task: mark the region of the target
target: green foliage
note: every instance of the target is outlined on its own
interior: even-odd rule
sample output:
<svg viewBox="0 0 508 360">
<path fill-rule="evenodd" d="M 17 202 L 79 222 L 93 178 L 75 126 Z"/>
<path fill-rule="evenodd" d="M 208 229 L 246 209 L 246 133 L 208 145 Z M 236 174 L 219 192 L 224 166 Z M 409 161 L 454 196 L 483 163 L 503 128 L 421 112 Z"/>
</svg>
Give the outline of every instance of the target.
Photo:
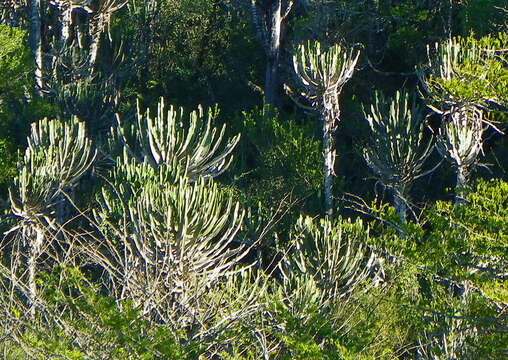
<svg viewBox="0 0 508 360">
<path fill-rule="evenodd" d="M 13 28 L 5 24 L 0 24 L 0 92 L 3 94 L 8 93 L 12 96 L 22 97 L 23 93 L 23 86 L 28 86 L 30 83 L 30 60 L 28 50 L 24 42 L 26 35 L 26 31 L 18 28 Z"/>
<path fill-rule="evenodd" d="M 31 61 L 27 44 L 28 40 L 27 31 L 20 28 L 11 27 L 6 24 L 0 24 L 0 149 L 0 166 L 2 170 L 0 176 L 0 199 L 4 195 L 14 176 L 16 169 L 16 152 L 17 148 L 26 146 L 24 142 L 29 131 L 31 122 L 45 116 L 54 116 L 56 110 L 49 104 L 40 98 L 32 97 L 31 92 L 34 86 L 33 81 L 33 62 Z"/>
<path fill-rule="evenodd" d="M 506 33 L 506 6 L 504 0 L 369 1 L 294 1 L 291 18 L 284 23 L 278 71 L 283 82 L 298 72 L 301 97 L 307 97 L 324 121 L 322 153 L 316 123 L 282 97 L 279 109 L 260 105 L 259 85 L 266 55 L 256 39 L 247 1 L 172 0 L 158 1 L 132 0 L 116 12 L 117 0 L 100 1 L 73 11 L 71 35 L 65 44 L 59 39 L 61 8 L 46 1 L 41 13 L 45 89 L 36 97 L 28 40 L 30 20 L 28 1 L 2 1 L 0 14 L 13 25 L 0 24 L 0 227 L 8 231 L 0 240 L 0 355 L 9 359 L 341 359 L 489 359 L 506 357 L 507 263 L 507 183 L 500 180 L 477 180 L 475 187 L 458 188 L 465 195 L 460 203 L 434 201 L 440 187 L 435 175 L 414 183 L 412 191 L 427 203 L 410 204 L 414 216 L 405 222 L 389 204 L 370 206 L 359 197 L 365 195 L 367 168 L 353 148 L 360 143 L 378 180 L 402 193 L 423 171 L 423 162 L 433 148 L 422 130 L 425 114 L 405 94 L 397 93 L 394 99 L 378 98 L 366 115 L 373 139 L 367 144 L 368 125 L 359 106 L 372 88 L 384 92 L 415 84 L 414 67 L 428 55 L 428 66 L 417 69 L 427 105 L 439 115 L 425 118 L 437 137 L 438 149 L 464 179 L 482 152 L 495 165 L 494 176 L 506 175 L 504 159 L 506 116 Z M 341 144 L 340 175 L 359 192 L 344 197 L 334 221 L 310 218 L 322 211 L 322 154 L 334 159 L 333 141 Z M 156 113 L 144 109 L 163 95 L 168 102 L 190 106 L 219 103 L 223 112 L 199 108 L 189 113 L 160 101 Z M 313 41 L 295 47 L 295 57 L 288 46 L 313 38 L 328 44 L 362 42 L 363 60 L 356 51 Z M 93 148 L 114 123 L 116 110 L 120 122 L 99 154 Z M 375 221 L 346 220 L 347 204 Z M 340 91 L 358 63 L 360 70 L 345 93 Z M 11 185 L 11 210 L 3 200 L 7 184 Z M 93 195 L 76 190 L 79 183 L 95 190 Z M 334 136 L 339 116 L 345 122 L 343 130 Z M 64 120 L 39 120 L 59 114 Z M 425 44 L 438 41 L 426 54 Z M 215 179 L 230 165 L 231 172 Z M 72 215 L 63 211 L 72 202 Z M 97 59 L 89 53 L 97 45 Z M 20 154 L 16 177 L 16 151 Z"/>
<path fill-rule="evenodd" d="M 196 344 L 179 342 L 178 335 L 173 333 L 168 329 L 149 322 L 141 316 L 140 309 L 134 307 L 129 299 L 119 302 L 114 298 L 103 295 L 92 285 L 87 280 L 77 268 L 61 269 L 57 268 L 51 273 L 39 275 L 44 278 L 45 286 L 43 296 L 49 311 L 56 311 L 62 307 L 66 310 L 57 317 L 47 319 L 43 318 L 34 320 L 35 324 L 41 320 L 43 325 L 32 327 L 23 332 L 23 345 L 28 347 L 30 354 L 38 359 L 57 359 L 63 357 L 67 359 L 141 359 L 145 360 L 162 358 L 173 359 L 181 359 L 192 358 L 194 349 L 198 348 Z"/>
<path fill-rule="evenodd" d="M 252 183 L 253 190 L 249 191 L 255 199 L 259 199 L 266 206 L 277 206 L 282 197 L 291 191 L 303 194 L 318 193 L 322 185 L 322 173 L 320 165 L 321 158 L 320 153 L 320 143 L 315 137 L 315 128 L 312 123 L 306 121 L 302 124 L 292 118 L 283 118 L 276 109 L 271 108 L 268 104 L 261 108 L 257 108 L 249 112 L 243 112 L 243 126 L 245 137 L 242 153 L 244 161 L 250 161 L 246 154 L 253 153 L 254 161 L 258 166 L 254 171 Z"/>
<path fill-rule="evenodd" d="M 258 98 L 247 85 L 248 81 L 259 83 L 259 75 L 263 69 L 262 56 L 258 55 L 260 48 L 255 38 L 248 13 L 232 2 L 228 1 L 221 3 L 205 0 L 166 1 L 154 3 L 155 9 L 147 9 L 145 0 L 130 0 L 128 6 L 128 13 L 117 19 L 114 29 L 127 45 L 125 51 L 130 62 L 128 92 L 133 94 L 133 98 L 142 97 L 149 103 L 162 96 L 172 103 L 183 105 L 187 108 L 198 103 L 210 105 L 218 101 L 227 112 L 242 110 L 245 104 L 254 105 Z M 242 94 L 241 98 L 234 97 L 230 94 Z"/>
<path fill-rule="evenodd" d="M 464 2 L 464 6 L 460 10 L 458 17 L 460 20 L 462 27 L 462 33 L 466 34 L 470 32 L 474 32 L 478 35 L 483 36 L 501 30 L 505 24 L 506 18 L 503 8 L 506 4 L 504 0 L 469 0 Z"/>
<path fill-rule="evenodd" d="M 446 112 L 455 107 L 462 107 L 466 105 L 472 105 L 489 108 L 496 104 L 506 107 L 508 74 L 504 50 L 508 41 L 506 33 L 500 33 L 495 36 L 488 36 L 477 40 L 472 37 L 465 38 L 457 37 L 441 43 L 437 43 L 428 48 L 430 75 L 426 77 L 421 69 L 418 74 L 424 87 L 424 94 L 427 98 L 429 103 L 441 112 Z"/>
<path fill-rule="evenodd" d="M 4 193 L 10 181 L 14 178 L 16 173 L 15 162 L 15 152 L 13 149 L 14 145 L 5 139 L 0 139 L 0 167 L 2 171 L 0 175 L 0 194 Z"/>
<path fill-rule="evenodd" d="M 4 194 L 7 189 L 8 183 L 13 179 L 15 172 L 15 161 L 16 145 L 13 137 L 14 127 L 13 105 L 14 99 L 22 97 L 26 88 L 30 83 L 30 61 L 28 51 L 24 43 L 26 32 L 20 29 L 12 28 L 5 24 L 0 24 L 0 127 L 2 130 L 0 133 L 0 169 L 2 169 L 0 176 L 0 194 Z"/>
<path fill-rule="evenodd" d="M 424 316 L 424 323 L 418 326 L 420 331 L 424 330 L 420 352 L 428 356 L 449 353 L 454 351 L 463 358 L 475 358 L 480 355 L 495 358 L 502 353 L 502 345 L 507 339 L 502 330 L 508 298 L 504 285 L 507 263 L 507 237 L 505 233 L 507 214 L 507 183 L 499 180 L 479 181 L 475 191 L 469 192 L 463 204 L 455 204 L 440 201 L 424 213 L 420 220 L 422 224 L 406 224 L 404 228 L 405 234 L 402 239 L 396 230 L 380 229 L 381 234 L 372 238 L 378 247 L 385 249 L 390 253 L 395 264 L 402 262 L 416 277 L 412 280 L 413 286 L 407 289 L 399 288 L 400 294 L 407 302 L 398 304 L 415 310 Z"/>
<path fill-rule="evenodd" d="M 475 190 L 466 197 L 466 204 L 455 206 L 446 202 L 438 202 L 434 210 L 429 213 L 429 221 L 432 226 L 428 234 L 428 240 L 422 244 L 423 248 L 419 252 L 425 261 L 436 260 L 443 256 L 435 266 L 439 266 L 441 273 L 473 280 L 478 287 L 482 282 L 490 283 L 500 276 L 505 272 L 508 241 L 508 237 L 506 233 L 508 216 L 507 207 L 508 183 L 498 180 L 493 180 L 489 182 L 480 181 Z"/>
</svg>

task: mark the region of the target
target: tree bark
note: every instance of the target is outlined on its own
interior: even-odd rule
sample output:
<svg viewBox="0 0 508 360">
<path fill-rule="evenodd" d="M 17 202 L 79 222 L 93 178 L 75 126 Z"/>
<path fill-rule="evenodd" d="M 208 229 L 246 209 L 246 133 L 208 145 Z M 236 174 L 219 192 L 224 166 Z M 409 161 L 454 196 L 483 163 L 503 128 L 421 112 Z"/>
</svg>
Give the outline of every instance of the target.
<svg viewBox="0 0 508 360">
<path fill-rule="evenodd" d="M 36 264 L 41 252 L 44 239 L 44 230 L 38 227 L 34 229 L 29 229 L 31 234 L 29 234 L 30 248 L 30 252 L 28 262 L 28 269 L 29 275 L 28 282 L 29 294 L 30 314 L 32 317 L 35 316 L 36 304 L 37 291 L 36 280 Z"/>
<path fill-rule="evenodd" d="M 277 91 L 279 87 L 279 76 L 278 69 L 279 65 L 281 41 L 282 27 L 282 5 L 281 0 L 276 0 L 274 4 L 272 5 L 269 16 L 269 36 L 267 46 L 267 62 L 265 78 L 265 100 L 267 104 L 277 105 L 278 101 L 277 96 Z"/>
<path fill-rule="evenodd" d="M 99 48 L 101 33 L 102 32 L 97 32 L 92 34 L 91 33 L 91 38 L 89 50 L 89 55 L 88 59 L 89 69 L 90 73 L 92 73 L 96 62 Z"/>
<path fill-rule="evenodd" d="M 71 26 L 72 20 L 72 7 L 70 2 L 65 2 L 60 5 L 59 9 L 60 13 L 59 20 L 60 18 L 61 33 L 61 37 L 60 41 L 62 45 L 65 45 L 70 37 Z"/>
<path fill-rule="evenodd" d="M 467 172 L 464 166 L 459 166 L 457 169 L 456 185 L 455 204 L 461 204 L 465 203 L 465 202 L 464 195 L 465 197 L 464 191 L 460 189 L 467 184 Z"/>
<path fill-rule="evenodd" d="M 402 224 L 405 223 L 407 212 L 407 206 L 406 202 L 404 198 L 404 191 L 401 186 L 395 186 L 393 190 L 394 190 L 394 205 L 396 213 L 399 215 Z"/>
<path fill-rule="evenodd" d="M 292 0 L 278 0 L 270 1 L 252 0 L 253 8 L 253 19 L 259 36 L 266 53 L 267 61 L 265 75 L 264 93 L 266 104 L 277 105 L 279 102 L 278 93 L 280 86 L 279 66 L 280 64 L 280 55 L 283 42 L 283 29 L 284 21 L 290 12 L 294 1 Z"/>
<path fill-rule="evenodd" d="M 151 55 L 153 43 L 154 31 L 154 25 L 155 17 L 157 9 L 156 10 L 157 3 L 153 0 L 145 0 L 146 22 L 146 33 L 147 37 L 146 50 L 147 60 Z"/>
<path fill-rule="evenodd" d="M 335 131 L 335 117 L 331 118 L 329 115 L 325 115 L 323 119 L 323 159 L 324 187 L 323 191 L 324 195 L 325 214 L 331 219 L 333 215 L 333 182 L 335 158 L 335 151 L 333 145 L 333 139 Z"/>
<path fill-rule="evenodd" d="M 37 95 L 41 96 L 44 83 L 43 82 L 43 73 L 42 75 L 43 67 L 42 51 L 41 28 L 41 0 L 30 0 L 30 12 L 31 34 L 31 51 L 35 61 L 35 67 L 34 75 L 36 87 L 35 91 Z"/>
</svg>

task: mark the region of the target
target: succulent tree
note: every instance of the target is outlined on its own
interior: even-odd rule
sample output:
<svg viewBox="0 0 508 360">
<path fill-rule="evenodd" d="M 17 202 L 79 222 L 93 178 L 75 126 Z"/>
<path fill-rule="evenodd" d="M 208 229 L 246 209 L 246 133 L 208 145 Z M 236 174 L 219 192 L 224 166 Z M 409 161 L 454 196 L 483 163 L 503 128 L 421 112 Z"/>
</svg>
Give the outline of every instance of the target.
<svg viewBox="0 0 508 360">
<path fill-rule="evenodd" d="M 324 163 L 323 161 L 324 181 L 324 191 L 325 211 L 328 216 L 333 216 L 332 182 L 334 173 L 335 153 L 333 142 L 335 132 L 340 116 L 339 96 L 345 83 L 352 77 L 359 55 L 359 51 L 344 48 L 339 45 L 332 46 L 326 50 L 316 41 L 310 41 L 305 44 L 299 45 L 296 53 L 293 57 L 294 70 L 305 90 L 302 95 L 310 101 L 314 109 L 319 112 L 323 125 L 322 130 Z"/>
<path fill-rule="evenodd" d="M 432 139 L 426 140 L 423 136 L 423 130 L 425 118 L 425 114 L 422 108 L 416 104 L 415 99 L 410 99 L 409 93 L 397 91 L 394 98 L 386 100 L 382 94 L 376 93 L 375 103 L 371 105 L 370 111 L 365 112 L 365 117 L 369 123 L 371 131 L 371 141 L 364 150 L 363 155 L 368 165 L 382 184 L 392 189 L 394 196 L 394 206 L 403 223 L 406 217 L 407 202 L 406 201 L 411 184 L 416 179 L 429 173 L 423 171 L 422 166 L 432 151 Z"/>
<path fill-rule="evenodd" d="M 12 230 L 21 230 L 22 239 L 29 247 L 28 263 L 29 281 L 29 298 L 32 303 L 35 298 L 36 291 L 35 274 L 37 260 L 42 253 L 48 229 L 56 230 L 58 225 L 62 224 L 63 220 L 58 210 L 63 200 L 63 194 L 77 186 L 79 180 L 94 162 L 97 152 L 93 149 L 90 141 L 86 136 L 84 123 L 80 122 L 77 118 L 72 118 L 70 122 L 44 119 L 32 125 L 27 147 L 18 167 L 18 175 L 14 181 L 14 186 L 9 191 L 12 213 L 21 220 Z"/>
<path fill-rule="evenodd" d="M 365 248 L 367 237 L 366 231 L 360 219 L 354 222 L 340 218 L 332 220 L 325 218 L 316 223 L 312 218 L 301 216 L 295 226 L 292 236 L 291 251 L 287 253 L 280 265 L 284 280 L 290 282 L 303 274 L 311 278 L 318 288 L 323 291 L 322 302 L 338 301 L 352 292 L 368 275 L 370 266 L 374 260 L 373 254 L 368 256 L 369 251 Z"/>
<path fill-rule="evenodd" d="M 508 43 L 508 34 L 500 33 L 497 38 L 488 37 L 477 40 L 470 38 L 454 38 L 428 47 L 428 65 L 416 70 L 423 88 L 423 94 L 430 108 L 441 114 L 448 114 L 452 109 L 458 109 L 470 106 L 486 110 L 498 105 L 506 109 L 508 96 L 507 89 L 508 85 L 505 48 Z"/>
<path fill-rule="evenodd" d="M 102 248 L 98 250 L 92 246 L 87 247 L 92 258 L 109 273 L 110 285 L 118 298 L 129 298 L 148 315 L 180 327 L 196 325 L 204 306 L 203 299 L 207 291 L 228 273 L 234 273 L 234 268 L 245 255 L 248 248 L 234 243 L 235 237 L 241 225 L 243 213 L 227 194 L 221 191 L 212 181 L 201 178 L 192 183 L 174 168 L 163 164 L 155 169 L 146 163 L 139 163 L 125 157 L 118 157 L 116 167 L 112 170 L 110 185 L 104 188 L 98 199 L 99 206 L 95 213 L 95 220 L 104 240 Z"/>
<path fill-rule="evenodd" d="M 487 125 L 500 132 L 494 124 L 485 120 L 484 112 L 495 108 L 506 110 L 507 103 L 508 71 L 506 64 L 506 53 L 503 49 L 508 42 L 507 35 L 502 33 L 496 38 L 489 37 L 478 40 L 470 38 L 454 38 L 442 43 L 436 43 L 433 48 L 429 48 L 429 58 L 428 73 L 421 68 L 417 71 L 428 106 L 443 118 L 438 140 L 438 149 L 443 156 L 450 161 L 457 171 L 457 187 L 467 184 L 467 173 L 477 162 L 477 157 L 482 147 L 482 136 L 484 129 Z M 458 201 L 461 196 L 457 194 Z"/>
<path fill-rule="evenodd" d="M 207 291 L 219 284 L 218 280 L 232 274 L 249 249 L 247 245 L 237 242 L 236 235 L 242 224 L 243 212 L 227 193 L 219 189 L 212 178 L 226 170 L 232 160 L 231 152 L 239 140 L 239 134 L 222 145 L 225 134 L 225 125 L 219 130 L 211 125 L 215 114 L 210 108 L 205 112 L 201 107 L 187 115 L 182 108 L 166 108 L 162 98 L 158 104 L 156 117 L 152 117 L 149 109 L 142 113 L 139 103 L 136 121 L 130 126 L 123 124 L 118 116 L 118 126 L 112 129 L 109 144 L 110 151 L 119 154 L 115 165 L 107 176 L 108 180 L 98 197 L 98 208 L 94 212 L 94 220 L 103 240 L 101 248 L 87 246 L 90 255 L 107 273 L 111 290 L 120 298 L 130 298 L 147 315 L 180 328 L 197 326 L 206 312 L 204 302 Z"/>
<path fill-rule="evenodd" d="M 105 31 L 109 29 L 112 15 L 126 4 L 126 0 L 26 0 L 29 8 L 29 16 L 31 44 L 31 51 L 34 58 L 36 91 L 41 95 L 55 92 L 54 85 L 57 76 L 62 80 L 58 72 L 62 71 L 72 73 L 74 77 L 66 83 L 70 83 L 85 76 L 91 76 L 95 73 L 101 38 Z M 69 47 L 86 54 L 86 58 L 80 64 L 76 61 L 71 65 L 59 66 L 59 58 L 70 52 Z M 43 49 L 51 55 L 52 56 L 43 56 Z M 44 31 L 44 29 L 51 29 L 51 31 Z"/>
<path fill-rule="evenodd" d="M 482 150 L 482 146 L 483 142 L 482 137 L 485 127 L 482 121 L 483 112 L 472 106 L 455 110 L 454 108 L 450 113 L 450 120 L 444 123 L 439 130 L 437 141 L 437 148 L 439 152 L 445 159 L 449 161 L 456 170 L 456 184 L 457 188 L 466 186 L 469 172 L 477 163 L 478 156 Z M 460 201 L 461 194 L 457 192 L 457 201 Z"/>
<path fill-rule="evenodd" d="M 205 111 L 200 107 L 186 116 L 182 107 L 177 109 L 172 106 L 165 108 L 164 99 L 161 98 L 158 104 L 157 115 L 152 117 L 148 108 L 143 114 L 138 103 L 137 123 L 130 128 L 121 123 L 118 116 L 118 126 L 112 130 L 112 135 L 110 144 L 112 148 L 119 145 L 126 146 L 130 154 L 137 156 L 141 161 L 146 161 L 154 167 L 164 164 L 171 165 L 175 163 L 185 171 L 187 177 L 193 181 L 197 180 L 200 176 L 209 177 L 215 177 L 223 173 L 229 166 L 233 158 L 231 153 L 240 139 L 240 135 L 236 135 L 228 141 L 223 148 L 221 144 L 225 134 L 225 125 L 218 131 L 212 124 L 214 113 L 211 108 Z"/>
<path fill-rule="evenodd" d="M 101 34 L 108 28 L 111 21 L 111 15 L 116 11 L 122 8 L 128 1 L 123 0 L 49 0 L 49 4 L 55 8 L 58 16 L 58 23 L 56 27 L 60 29 L 60 46 L 65 46 L 71 37 L 72 30 L 76 33 L 76 44 L 82 49 L 85 37 L 89 39 L 88 54 L 88 65 L 91 69 L 95 64 L 97 57 Z M 81 33 L 80 24 L 72 20 L 73 12 L 79 11 L 86 15 L 87 29 L 87 34 Z"/>
</svg>

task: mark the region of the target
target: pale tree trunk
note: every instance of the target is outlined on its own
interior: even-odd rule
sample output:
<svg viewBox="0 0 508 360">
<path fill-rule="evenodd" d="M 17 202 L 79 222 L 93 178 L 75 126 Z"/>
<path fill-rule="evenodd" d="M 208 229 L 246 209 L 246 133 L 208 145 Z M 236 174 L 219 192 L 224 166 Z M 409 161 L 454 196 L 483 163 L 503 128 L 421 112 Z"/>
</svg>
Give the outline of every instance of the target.
<svg viewBox="0 0 508 360">
<path fill-rule="evenodd" d="M 101 32 L 96 32 L 98 33 L 92 34 L 89 51 L 89 56 L 88 60 L 89 66 L 89 71 L 92 72 L 96 62 L 97 58 L 100 40 Z"/>
<path fill-rule="evenodd" d="M 283 40 L 283 26 L 286 18 L 290 12 L 294 2 L 293 0 L 275 0 L 271 1 L 267 0 L 252 0 L 253 12 L 253 18 L 256 28 L 259 37 L 265 50 L 267 61 L 265 75 L 264 93 L 266 103 L 274 105 L 279 105 L 278 93 L 280 86 L 279 68 L 280 62 L 280 56 Z"/>
<path fill-rule="evenodd" d="M 30 251 L 28 261 L 27 263 L 28 267 L 28 281 L 29 295 L 28 295 L 30 307 L 30 313 L 32 317 L 35 316 L 36 304 L 37 291 L 36 280 L 36 270 L 37 260 L 40 256 L 43 244 L 44 238 L 44 230 L 38 227 L 34 229 L 29 229 L 30 235 L 29 233 Z"/>
<path fill-rule="evenodd" d="M 61 37 L 60 41 L 62 45 L 65 45 L 70 37 L 72 18 L 72 7 L 69 1 L 63 1 L 59 7 L 60 15 L 59 17 L 61 29 Z"/>
<path fill-rule="evenodd" d="M 456 187 L 455 204 L 461 204 L 465 202 L 464 197 L 465 196 L 464 191 L 459 188 L 461 188 L 466 185 L 467 181 L 467 171 L 465 167 L 460 165 L 457 169 L 456 182 Z"/>
<path fill-rule="evenodd" d="M 400 216 L 401 223 L 405 223 L 407 212 L 407 206 L 406 202 L 404 198 L 405 197 L 404 192 L 402 186 L 394 186 L 393 190 L 394 192 L 393 197 L 394 195 L 394 205 L 396 213 Z"/>
<path fill-rule="evenodd" d="M 36 94 L 41 95 L 44 83 L 43 82 L 43 73 L 42 75 L 43 67 L 42 50 L 41 27 L 41 0 L 31 0 L 30 3 L 31 41 L 31 47 L 32 55 L 34 58 L 36 67 L 34 72 L 34 76 L 36 85 Z"/>
<path fill-rule="evenodd" d="M 333 177 L 336 175 L 334 170 L 336 154 L 334 145 L 335 133 L 340 117 L 339 99 L 338 94 L 340 91 L 335 88 L 329 88 L 322 96 L 321 113 L 323 124 L 323 165 L 324 187 L 323 191 L 324 197 L 325 213 L 331 220 L 333 216 Z M 318 104 L 314 104 L 315 108 Z"/>
<path fill-rule="evenodd" d="M 281 0 L 276 0 L 271 9 L 269 24 L 268 40 L 266 52 L 267 56 L 267 61 L 265 79 L 265 101 L 269 104 L 277 104 L 277 90 L 279 86 L 279 75 L 278 70 L 280 55 L 281 38 L 282 28 L 282 13 L 281 15 L 282 7 Z"/>
<path fill-rule="evenodd" d="M 335 131 L 335 117 L 330 118 L 330 114 L 323 117 L 323 162 L 324 188 L 323 190 L 324 196 L 325 214 L 331 219 L 333 215 L 333 178 L 334 176 L 335 152 L 333 144 L 333 140 Z"/>
<path fill-rule="evenodd" d="M 90 73 L 93 72 L 93 69 L 97 60 L 98 53 L 100 41 L 101 36 L 104 29 L 109 20 L 103 17 L 107 15 L 97 14 L 92 14 L 90 21 L 89 19 L 88 30 L 90 38 L 89 50 L 88 63 Z"/>
<path fill-rule="evenodd" d="M 154 30 L 154 23 L 156 12 L 156 8 L 157 4 L 155 0 L 145 0 L 146 17 L 147 37 L 146 49 L 147 61 L 151 54 L 153 44 Z"/>
</svg>

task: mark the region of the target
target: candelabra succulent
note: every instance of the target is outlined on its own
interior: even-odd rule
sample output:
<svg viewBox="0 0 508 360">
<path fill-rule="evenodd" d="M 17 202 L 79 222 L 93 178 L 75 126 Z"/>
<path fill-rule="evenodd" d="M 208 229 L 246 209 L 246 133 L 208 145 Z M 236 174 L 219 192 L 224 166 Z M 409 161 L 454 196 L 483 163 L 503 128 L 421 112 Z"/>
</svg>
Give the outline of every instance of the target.
<svg viewBox="0 0 508 360">
<path fill-rule="evenodd" d="M 375 103 L 371 105 L 370 111 L 364 113 L 371 130 L 371 140 L 363 152 L 365 160 L 380 182 L 393 190 L 395 207 L 403 222 L 406 216 L 408 190 L 414 180 L 429 173 L 429 171 L 424 172 L 422 168 L 432 151 L 432 138 L 425 139 L 423 132 L 425 117 L 425 113 L 421 107 L 417 105 L 415 99 L 411 99 L 408 93 L 397 91 L 394 98 L 386 99 L 381 93 L 376 93 Z"/>
<path fill-rule="evenodd" d="M 478 156 L 482 148 L 482 135 L 486 126 L 490 126 L 497 131 L 501 132 L 493 123 L 485 120 L 484 112 L 490 110 L 494 107 L 506 107 L 506 85 L 507 73 L 505 53 L 497 49 L 507 43 L 506 34 L 499 34 L 498 38 L 485 38 L 478 40 L 470 38 L 454 38 L 442 43 L 436 43 L 431 49 L 429 45 L 429 63 L 427 67 L 418 69 L 417 73 L 421 82 L 424 96 L 429 107 L 442 116 L 442 123 L 438 138 L 437 147 L 442 156 L 451 162 L 457 172 L 457 188 L 467 184 L 467 175 L 471 168 L 476 165 Z M 460 201 L 461 194 L 457 194 L 457 200 Z"/>
<path fill-rule="evenodd" d="M 164 99 L 161 98 L 158 104 L 157 115 L 152 117 L 148 108 L 143 114 L 138 103 L 137 121 L 133 127 L 124 126 L 118 117 L 118 126 L 112 130 L 112 146 L 119 145 L 128 148 L 130 153 L 156 167 L 163 163 L 170 164 L 174 163 L 184 169 L 187 177 L 194 182 L 201 176 L 206 177 L 215 177 L 223 173 L 229 166 L 233 158 L 231 154 L 240 138 L 239 134 L 230 139 L 221 150 L 221 146 L 225 133 L 225 125 L 218 131 L 212 124 L 215 112 L 211 109 L 205 110 L 201 107 L 186 116 L 182 107 L 177 109 L 172 106 L 165 108 Z"/>
<path fill-rule="evenodd" d="M 43 252 L 46 239 L 45 233 L 49 229 L 57 229 L 57 225 L 61 225 L 63 221 L 57 207 L 63 202 L 63 194 L 75 187 L 80 179 L 93 163 L 97 155 L 97 151 L 92 148 L 91 142 L 86 136 L 85 125 L 74 117 L 68 122 L 44 119 L 32 125 L 27 148 L 18 166 L 18 175 L 14 181 L 14 186 L 9 190 L 12 212 L 21 222 L 11 230 L 21 229 L 22 238 L 29 246 L 28 263 L 29 281 L 29 292 L 28 297 L 33 305 L 36 293 L 35 273 L 37 260 Z"/>
<path fill-rule="evenodd" d="M 368 256 L 369 252 L 366 248 L 367 235 L 360 219 L 355 222 L 338 218 L 333 221 L 327 218 L 322 219 L 316 224 L 312 218 L 301 216 L 295 226 L 291 250 L 279 265 L 285 281 L 290 282 L 302 275 L 309 276 L 323 292 L 322 301 L 334 301 L 342 298 L 353 291 L 368 275 L 370 266 L 375 259 L 372 253 Z"/>
<path fill-rule="evenodd" d="M 202 177 L 192 182 L 183 174 L 164 164 L 156 168 L 144 163 L 118 158 L 116 168 L 112 170 L 110 185 L 104 188 L 98 199 L 99 207 L 94 213 L 96 223 L 104 239 L 101 248 L 88 247 L 90 257 L 105 269 L 111 280 L 110 286 L 120 298 L 131 298 L 136 305 L 141 307 L 146 315 L 154 316 L 157 320 L 187 327 L 195 321 L 202 306 L 202 298 L 207 290 L 228 273 L 234 273 L 233 269 L 247 253 L 247 247 L 233 242 L 242 222 L 243 212 L 212 180 L 207 180 Z"/>
<path fill-rule="evenodd" d="M 306 44 L 299 45 L 296 53 L 293 57 L 294 70 L 299 80 L 305 89 L 302 95 L 312 103 L 313 108 L 319 112 L 323 125 L 322 131 L 323 141 L 323 151 L 324 191 L 325 211 L 327 215 L 331 217 L 333 212 L 332 187 L 332 181 L 334 173 L 335 153 L 333 142 L 335 132 L 340 116 L 339 96 L 345 83 L 352 77 L 360 52 L 353 49 L 347 49 L 338 45 L 331 46 L 326 51 L 318 41 L 310 42 Z"/>
</svg>

